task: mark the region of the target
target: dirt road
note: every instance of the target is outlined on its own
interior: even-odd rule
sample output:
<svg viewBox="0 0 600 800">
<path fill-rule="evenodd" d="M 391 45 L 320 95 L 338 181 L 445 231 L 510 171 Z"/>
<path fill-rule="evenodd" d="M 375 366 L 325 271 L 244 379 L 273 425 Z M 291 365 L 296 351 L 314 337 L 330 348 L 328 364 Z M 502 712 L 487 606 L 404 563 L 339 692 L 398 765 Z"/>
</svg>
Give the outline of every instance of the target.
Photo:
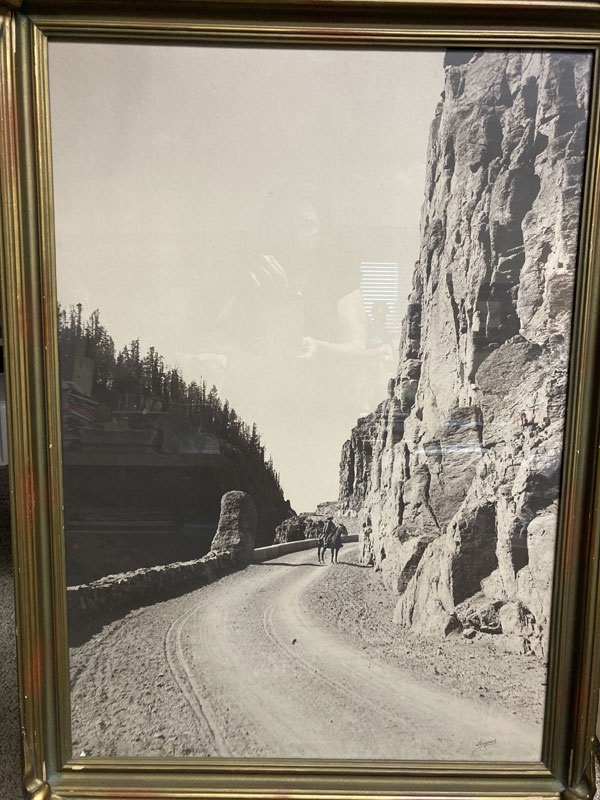
<svg viewBox="0 0 600 800">
<path fill-rule="evenodd" d="M 74 750 L 96 755 L 183 755 L 249 757 L 416 759 L 538 760 L 540 729 L 475 698 L 456 697 L 409 674 L 395 662 L 385 661 L 331 624 L 331 595 L 321 588 L 337 573 L 343 582 L 345 570 L 360 570 L 353 546 L 343 550 L 345 564 L 319 566 L 311 551 L 290 554 L 276 560 L 252 566 L 182 598 L 138 611 L 115 624 L 72 653 Z M 334 618 L 343 618 L 344 608 L 334 608 Z M 111 713 L 103 709 L 103 704 L 112 704 Z"/>
</svg>

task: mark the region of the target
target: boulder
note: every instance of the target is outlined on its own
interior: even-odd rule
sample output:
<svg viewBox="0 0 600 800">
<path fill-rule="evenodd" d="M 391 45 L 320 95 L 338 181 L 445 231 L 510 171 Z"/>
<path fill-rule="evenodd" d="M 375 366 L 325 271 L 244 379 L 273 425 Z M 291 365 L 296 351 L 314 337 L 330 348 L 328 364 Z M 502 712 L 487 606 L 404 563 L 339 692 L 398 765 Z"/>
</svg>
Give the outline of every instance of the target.
<svg viewBox="0 0 600 800">
<path fill-rule="evenodd" d="M 471 597 L 467 601 L 457 607 L 457 615 L 462 624 L 467 628 L 471 628 L 482 633 L 495 634 L 499 634 L 503 632 L 500 619 L 500 610 L 502 607 L 502 601 L 490 602 L 488 598 L 481 592 Z"/>
<path fill-rule="evenodd" d="M 381 570 L 384 583 L 400 595 L 405 591 L 412 578 L 426 548 L 432 542 L 432 536 L 415 534 L 407 535 L 403 529 L 399 529 L 397 539 L 390 539 L 390 546 L 385 554 L 385 558 L 381 563 Z"/>
<path fill-rule="evenodd" d="M 426 548 L 415 573 L 409 582 L 394 611 L 394 621 L 404 627 L 411 627 L 416 631 L 432 637 L 443 637 L 460 628 L 460 623 L 456 614 L 450 587 L 450 576 L 451 556 L 445 539 L 441 537 Z"/>
<path fill-rule="evenodd" d="M 222 496 L 220 516 L 216 534 L 213 539 L 211 547 L 211 554 L 218 556 L 229 554 L 237 564 L 246 564 L 252 562 L 255 543 L 258 516 L 254 502 L 249 495 L 241 491 L 230 491 Z"/>
<path fill-rule="evenodd" d="M 534 630 L 534 624 L 532 615 L 526 607 L 519 601 L 507 603 L 501 607 L 498 614 L 503 633 L 508 634 L 516 634 L 525 639 L 529 639 Z"/>
<path fill-rule="evenodd" d="M 482 591 L 487 598 L 493 601 L 503 600 L 507 599 L 505 588 L 502 580 L 501 571 L 498 569 L 492 572 L 489 576 L 481 581 L 481 587 Z"/>
<path fill-rule="evenodd" d="M 531 647 L 537 654 L 544 655 L 547 651 L 552 593 L 552 582 L 557 522 L 556 504 L 545 513 L 542 513 L 529 523 L 527 534 L 529 558 L 529 563 L 518 572 L 517 579 L 518 595 L 530 613 L 534 627 L 531 637 Z"/>
<path fill-rule="evenodd" d="M 289 518 L 277 526 L 274 543 L 276 544 L 306 539 L 317 538 L 323 527 L 323 517 L 319 515 L 300 514 Z"/>
</svg>

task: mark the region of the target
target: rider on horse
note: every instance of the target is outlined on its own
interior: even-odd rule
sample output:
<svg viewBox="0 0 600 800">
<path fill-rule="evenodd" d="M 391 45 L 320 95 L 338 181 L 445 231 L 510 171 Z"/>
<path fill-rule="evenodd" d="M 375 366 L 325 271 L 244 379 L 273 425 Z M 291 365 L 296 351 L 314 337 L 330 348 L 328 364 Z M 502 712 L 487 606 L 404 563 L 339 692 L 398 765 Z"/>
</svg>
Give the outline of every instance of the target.
<svg viewBox="0 0 600 800">
<path fill-rule="evenodd" d="M 335 560 L 337 563 L 337 554 L 342 544 L 341 542 L 342 536 L 341 532 L 333 521 L 332 516 L 329 516 L 326 521 L 321 532 L 319 534 L 317 539 L 318 551 L 318 557 L 319 561 L 324 561 L 324 553 L 327 548 L 331 548 L 331 559 L 333 564 L 335 554 Z"/>
</svg>

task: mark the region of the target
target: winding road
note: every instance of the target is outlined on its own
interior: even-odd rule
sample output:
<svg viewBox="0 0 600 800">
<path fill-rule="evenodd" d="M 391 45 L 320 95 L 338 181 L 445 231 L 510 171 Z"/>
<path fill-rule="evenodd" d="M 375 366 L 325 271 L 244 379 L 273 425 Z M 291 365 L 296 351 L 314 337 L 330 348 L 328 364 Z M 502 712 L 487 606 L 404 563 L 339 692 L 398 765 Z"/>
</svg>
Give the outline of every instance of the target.
<svg viewBox="0 0 600 800">
<path fill-rule="evenodd" d="M 342 569 L 342 565 L 317 565 L 313 552 L 303 551 L 251 566 L 175 601 L 162 604 L 163 612 L 158 623 L 151 607 L 136 613 L 131 620 L 139 635 L 147 624 L 162 641 L 170 679 L 193 720 L 194 755 L 220 757 L 368 759 L 538 760 L 540 743 L 539 729 L 476 699 L 456 698 L 439 688 L 419 681 L 393 664 L 383 662 L 341 634 L 338 627 L 309 613 L 305 599 L 311 593 L 319 593 L 320 579 L 330 570 Z M 111 657 L 119 662 L 118 647 L 128 624 L 128 617 L 109 632 Z M 74 695 L 81 716 L 81 702 L 87 702 L 75 684 Z M 175 728 L 186 715 L 173 713 L 170 724 Z M 347 546 L 343 555 L 356 557 L 356 546 Z M 75 683 L 85 679 L 86 667 L 76 672 Z M 106 669 L 108 641 L 105 635 L 103 663 Z M 332 601 L 328 594 L 322 594 L 323 605 Z M 134 701 L 129 713 L 140 713 Z M 115 669 L 107 666 L 115 681 Z M 103 647 L 101 636 L 95 650 Z"/>
</svg>

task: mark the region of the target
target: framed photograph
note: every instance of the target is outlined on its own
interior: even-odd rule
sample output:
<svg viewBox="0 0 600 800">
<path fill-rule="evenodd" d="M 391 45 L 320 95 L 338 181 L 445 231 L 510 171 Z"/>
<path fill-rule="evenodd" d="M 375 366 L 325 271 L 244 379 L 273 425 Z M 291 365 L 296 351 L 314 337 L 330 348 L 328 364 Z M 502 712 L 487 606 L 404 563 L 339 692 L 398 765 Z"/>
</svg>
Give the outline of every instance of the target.
<svg viewBox="0 0 600 800">
<path fill-rule="evenodd" d="M 3 12 L 1 64 L 2 290 L 26 790 L 31 798 L 233 798 L 590 797 L 594 790 L 592 743 L 597 715 L 599 366 L 598 151 L 600 11 L 590 3 L 384 2 L 128 2 L 28 0 Z"/>
</svg>

